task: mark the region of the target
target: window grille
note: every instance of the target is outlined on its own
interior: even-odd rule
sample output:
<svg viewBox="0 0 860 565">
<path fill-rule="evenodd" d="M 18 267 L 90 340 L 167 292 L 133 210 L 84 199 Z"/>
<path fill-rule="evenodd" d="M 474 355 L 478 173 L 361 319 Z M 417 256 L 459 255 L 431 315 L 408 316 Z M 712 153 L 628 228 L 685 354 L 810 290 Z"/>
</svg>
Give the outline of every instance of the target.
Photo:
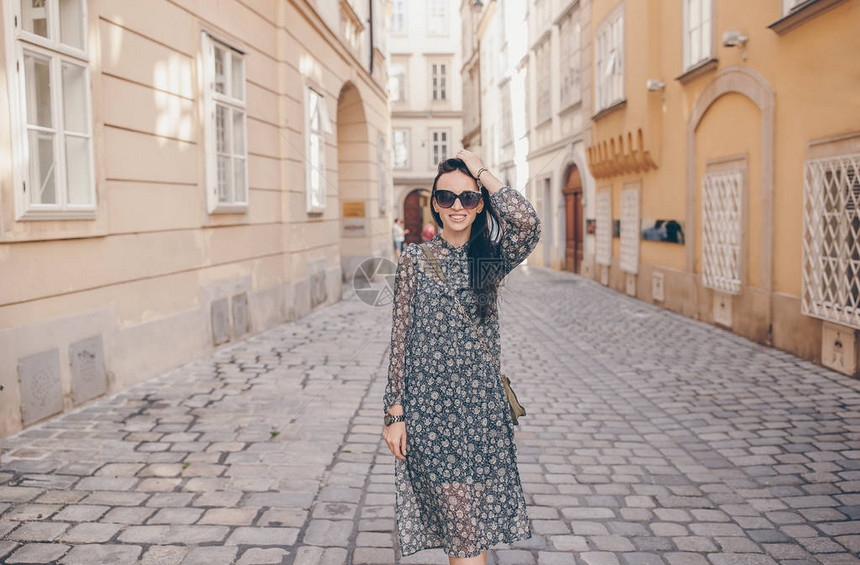
<svg viewBox="0 0 860 565">
<path fill-rule="evenodd" d="M 607 191 L 597 193 L 595 202 L 596 206 L 596 239 L 595 243 L 596 249 L 596 255 L 595 259 L 598 264 L 609 266 L 611 263 L 612 241 L 612 222 L 611 193 Z"/>
<path fill-rule="evenodd" d="M 743 170 L 733 170 L 706 173 L 703 178 L 703 286 L 731 294 L 740 294 L 742 281 L 740 272 L 741 266 L 742 228 L 741 224 L 743 175 Z"/>
<path fill-rule="evenodd" d="M 844 156 L 810 160 L 805 163 L 804 185 L 802 301 L 801 310 L 803 314 L 860 329 L 860 229 L 860 153 Z"/>
<path fill-rule="evenodd" d="M 633 274 L 638 273 L 640 230 L 640 206 L 639 189 L 626 189 L 621 192 L 621 223 L 620 228 L 621 250 L 620 264 L 623 271 Z"/>
</svg>

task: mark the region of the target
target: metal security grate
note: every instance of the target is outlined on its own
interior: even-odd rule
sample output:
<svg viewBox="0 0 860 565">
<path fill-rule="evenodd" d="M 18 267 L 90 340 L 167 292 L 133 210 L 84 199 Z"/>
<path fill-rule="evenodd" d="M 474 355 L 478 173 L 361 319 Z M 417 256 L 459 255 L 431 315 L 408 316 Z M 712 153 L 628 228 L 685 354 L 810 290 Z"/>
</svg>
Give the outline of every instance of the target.
<svg viewBox="0 0 860 565">
<path fill-rule="evenodd" d="M 741 170 L 726 171 L 706 173 L 703 179 L 703 282 L 704 286 L 728 293 L 739 295 L 742 283 L 740 271 L 742 234 L 741 227 L 741 201 L 743 174 Z"/>
<path fill-rule="evenodd" d="M 860 153 L 838 157 L 810 160 L 805 163 L 804 185 L 802 303 L 803 314 L 860 329 L 860 248 L 858 244 L 860 233 Z"/>
<path fill-rule="evenodd" d="M 634 274 L 638 273 L 640 232 L 640 206 L 639 189 L 626 189 L 621 192 L 621 223 L 620 228 L 621 252 L 620 265 L 623 271 Z"/>
<path fill-rule="evenodd" d="M 595 247 L 596 254 L 595 261 L 599 264 L 608 266 L 611 264 L 612 244 L 612 216 L 611 193 L 607 191 L 597 193 L 596 198 L 596 222 Z"/>
</svg>

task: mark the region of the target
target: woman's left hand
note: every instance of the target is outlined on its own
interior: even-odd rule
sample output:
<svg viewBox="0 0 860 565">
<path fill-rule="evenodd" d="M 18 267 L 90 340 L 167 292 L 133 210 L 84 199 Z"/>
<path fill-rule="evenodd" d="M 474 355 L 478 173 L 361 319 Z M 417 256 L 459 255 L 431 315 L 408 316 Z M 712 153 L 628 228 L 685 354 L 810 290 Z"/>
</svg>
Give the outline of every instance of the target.
<svg viewBox="0 0 860 565">
<path fill-rule="evenodd" d="M 476 177 L 479 170 L 484 167 L 484 166 L 480 158 L 475 154 L 462 148 L 456 155 L 456 157 L 465 163 L 472 175 Z"/>
</svg>

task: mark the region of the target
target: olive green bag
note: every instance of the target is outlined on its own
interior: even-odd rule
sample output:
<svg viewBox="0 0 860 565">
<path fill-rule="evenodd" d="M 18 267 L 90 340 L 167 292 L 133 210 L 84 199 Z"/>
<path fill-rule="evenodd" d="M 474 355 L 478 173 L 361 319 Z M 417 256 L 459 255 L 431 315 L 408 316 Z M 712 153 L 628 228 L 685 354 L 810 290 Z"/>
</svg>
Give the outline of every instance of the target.
<svg viewBox="0 0 860 565">
<path fill-rule="evenodd" d="M 512 388 L 508 377 L 503 373 L 500 375 L 509 404 L 511 417 L 514 425 L 518 425 L 518 418 L 526 415 L 526 410 L 519 402 Z M 445 278 L 435 256 L 426 244 L 418 245 L 425 254 L 444 285 Z M 464 308 L 455 294 L 452 295 L 462 311 L 464 315 L 469 321 L 487 353 L 492 357 L 490 352 L 473 321 Z"/>
</svg>

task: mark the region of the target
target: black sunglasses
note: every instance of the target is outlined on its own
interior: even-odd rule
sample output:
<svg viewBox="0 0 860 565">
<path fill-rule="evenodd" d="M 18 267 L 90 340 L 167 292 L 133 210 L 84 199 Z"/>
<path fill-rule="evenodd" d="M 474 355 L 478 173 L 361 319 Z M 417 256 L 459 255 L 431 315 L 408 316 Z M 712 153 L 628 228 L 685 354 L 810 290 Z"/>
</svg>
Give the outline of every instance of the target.
<svg viewBox="0 0 860 565">
<path fill-rule="evenodd" d="M 435 190 L 435 197 L 438 205 L 443 208 L 448 208 L 452 207 L 456 199 L 460 199 L 461 204 L 464 209 L 472 209 L 476 207 L 481 200 L 483 196 L 481 192 L 469 190 L 463 191 L 460 195 L 451 191 L 443 189 Z"/>
</svg>

